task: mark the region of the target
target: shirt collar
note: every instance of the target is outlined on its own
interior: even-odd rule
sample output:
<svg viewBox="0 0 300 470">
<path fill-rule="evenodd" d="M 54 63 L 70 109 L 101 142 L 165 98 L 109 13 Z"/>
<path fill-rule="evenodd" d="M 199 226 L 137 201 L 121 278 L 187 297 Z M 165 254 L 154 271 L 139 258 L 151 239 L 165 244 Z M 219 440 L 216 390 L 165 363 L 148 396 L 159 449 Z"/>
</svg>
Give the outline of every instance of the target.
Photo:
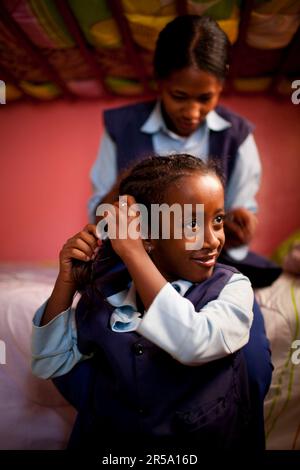
<svg viewBox="0 0 300 470">
<path fill-rule="evenodd" d="M 153 134 L 158 132 L 161 130 L 167 130 L 167 128 L 164 120 L 162 114 L 160 101 L 157 101 L 152 111 L 147 119 L 141 128 L 141 131 L 146 133 L 149 134 Z"/>
<path fill-rule="evenodd" d="M 210 130 L 217 131 L 221 131 L 227 128 L 231 127 L 231 123 L 223 118 L 214 110 L 212 110 L 207 114 L 206 118 L 206 122 L 207 126 Z"/>
<path fill-rule="evenodd" d="M 112 306 L 116 307 L 127 306 L 133 307 L 135 310 L 136 308 L 136 292 L 135 287 L 133 283 L 132 282 L 129 288 L 122 291 L 116 293 L 108 297 L 107 296 L 107 300 Z"/>
<path fill-rule="evenodd" d="M 157 101 L 152 111 L 147 119 L 141 128 L 141 131 L 150 134 L 154 134 L 162 130 L 168 133 L 172 132 L 166 127 L 166 125 L 162 115 L 161 106 L 161 102 Z M 227 128 L 231 127 L 231 123 L 223 118 L 214 110 L 211 110 L 207 115 L 205 121 L 208 129 L 215 131 L 221 131 Z M 173 133 L 171 133 L 175 136 L 181 138 Z"/>
<path fill-rule="evenodd" d="M 107 301 L 114 307 L 131 307 L 136 311 L 136 291 L 133 281 L 129 288 L 107 297 Z M 185 280 L 180 279 L 170 283 L 183 297 L 188 289 L 192 286 L 192 282 Z"/>
<path fill-rule="evenodd" d="M 180 296 L 184 296 L 188 290 L 193 284 L 192 282 L 185 280 L 181 279 L 171 283 L 171 285 L 182 295 Z"/>
</svg>

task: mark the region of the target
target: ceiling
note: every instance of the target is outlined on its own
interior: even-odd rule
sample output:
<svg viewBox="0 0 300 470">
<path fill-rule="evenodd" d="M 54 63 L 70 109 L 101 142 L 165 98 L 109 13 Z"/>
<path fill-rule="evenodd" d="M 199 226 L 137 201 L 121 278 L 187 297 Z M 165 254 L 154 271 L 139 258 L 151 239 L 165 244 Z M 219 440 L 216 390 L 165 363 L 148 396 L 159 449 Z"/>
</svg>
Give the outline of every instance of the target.
<svg viewBox="0 0 300 470">
<path fill-rule="evenodd" d="M 24 99 L 37 100 L 51 100 L 61 97 L 68 99 L 89 98 L 112 99 L 116 96 L 141 96 L 155 93 L 155 85 L 152 72 L 152 57 L 156 39 L 160 30 L 177 15 L 188 13 L 209 15 L 216 19 L 227 34 L 233 46 L 230 72 L 227 83 L 227 91 L 250 92 L 270 92 L 282 95 L 291 95 L 291 82 L 300 77 L 300 0 L 288 0 L 186 0 L 0 0 L 0 78 L 6 92 L 6 103 Z"/>
</svg>

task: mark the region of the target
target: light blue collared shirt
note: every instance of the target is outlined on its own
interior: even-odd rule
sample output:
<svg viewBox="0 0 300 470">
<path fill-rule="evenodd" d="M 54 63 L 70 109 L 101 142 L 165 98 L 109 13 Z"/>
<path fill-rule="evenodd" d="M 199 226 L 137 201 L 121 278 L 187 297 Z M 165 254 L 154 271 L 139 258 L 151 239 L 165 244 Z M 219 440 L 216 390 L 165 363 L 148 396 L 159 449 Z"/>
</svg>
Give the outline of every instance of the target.
<svg viewBox="0 0 300 470">
<path fill-rule="evenodd" d="M 152 140 L 154 152 L 159 155 L 167 155 L 173 153 L 187 153 L 207 161 L 209 152 L 209 130 L 221 131 L 231 126 L 231 123 L 222 118 L 215 110 L 209 112 L 203 124 L 187 138 L 179 136 L 167 128 L 161 112 L 161 105 L 158 100 L 153 110 L 141 128 L 141 131 L 152 135 Z M 238 157 L 229 182 L 226 189 L 225 200 L 225 207 L 226 211 L 239 207 L 243 207 L 253 212 L 257 212 L 257 204 L 255 198 L 260 184 L 261 172 L 261 163 L 253 134 L 249 134 L 238 150 Z M 94 193 L 88 203 L 88 208 L 90 221 L 94 221 L 95 212 L 100 200 L 111 190 L 117 179 L 117 157 L 116 146 L 106 130 L 104 130 L 98 155 L 90 173 L 91 180 L 93 185 Z M 248 248 L 245 246 L 228 250 L 231 256 L 237 259 L 242 259 L 246 256 Z"/>
<path fill-rule="evenodd" d="M 183 297 L 192 283 L 182 280 L 166 284 L 158 293 L 147 311 L 139 313 L 136 304 L 136 292 L 133 282 L 129 288 L 106 298 L 115 308 L 110 319 L 110 325 L 113 331 L 123 334 L 129 331 L 135 331 L 149 340 L 165 351 L 181 363 L 192 366 L 202 364 L 223 357 L 236 351 L 248 342 L 250 329 L 253 317 L 252 309 L 253 301 L 253 292 L 248 278 L 238 272 L 232 276 L 217 298 L 204 306 L 200 313 L 196 311 L 193 305 L 188 299 Z M 33 320 L 32 349 L 32 369 L 34 374 L 42 378 L 56 377 L 67 373 L 79 362 L 92 357 L 81 354 L 77 346 L 77 333 L 75 321 L 75 309 L 71 307 L 57 316 L 44 326 L 40 325 L 47 301 L 37 310 Z"/>
<path fill-rule="evenodd" d="M 167 128 L 162 116 L 160 104 L 158 101 L 151 114 L 141 128 L 141 131 L 152 135 L 154 152 L 160 155 L 166 155 L 172 153 L 189 153 L 207 162 L 209 151 L 209 130 L 222 131 L 232 125 L 220 116 L 214 110 L 208 113 L 204 122 L 194 133 L 187 137 L 179 136 Z M 259 187 L 261 174 L 261 166 L 258 151 L 252 134 L 250 134 L 241 145 L 238 151 L 239 153 L 234 170 L 226 190 L 225 210 L 243 206 L 254 213 L 257 209 L 255 197 Z M 98 155 L 90 173 L 94 189 L 94 194 L 90 199 L 88 205 L 90 220 L 93 220 L 98 202 L 110 191 L 117 179 L 117 167 L 116 146 L 105 129 L 102 138 Z"/>
</svg>

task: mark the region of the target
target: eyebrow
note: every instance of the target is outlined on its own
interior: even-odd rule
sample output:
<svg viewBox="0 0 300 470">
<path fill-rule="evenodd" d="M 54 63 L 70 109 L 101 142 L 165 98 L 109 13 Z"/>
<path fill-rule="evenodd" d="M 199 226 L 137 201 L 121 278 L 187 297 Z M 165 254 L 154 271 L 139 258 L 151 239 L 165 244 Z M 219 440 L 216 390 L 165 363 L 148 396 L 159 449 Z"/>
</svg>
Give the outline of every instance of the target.
<svg viewBox="0 0 300 470">
<path fill-rule="evenodd" d="M 185 96 L 189 96 L 186 92 L 176 89 L 172 91 L 171 92 L 171 93 L 176 94 L 184 95 Z"/>
<path fill-rule="evenodd" d="M 224 206 L 223 208 L 221 208 L 215 209 L 217 210 L 213 213 L 215 214 L 222 213 L 226 213 Z M 191 214 L 188 214 L 192 216 L 193 216 L 197 214 L 197 211 L 193 209 Z M 204 211 L 205 213 L 205 210 Z"/>
</svg>

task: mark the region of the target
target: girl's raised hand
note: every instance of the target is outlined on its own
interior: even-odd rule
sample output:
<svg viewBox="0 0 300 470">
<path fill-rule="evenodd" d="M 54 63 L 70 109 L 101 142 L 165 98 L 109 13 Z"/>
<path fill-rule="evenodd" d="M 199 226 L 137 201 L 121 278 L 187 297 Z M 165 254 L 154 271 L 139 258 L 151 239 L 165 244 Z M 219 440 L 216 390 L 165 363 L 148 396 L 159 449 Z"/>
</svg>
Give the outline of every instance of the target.
<svg viewBox="0 0 300 470">
<path fill-rule="evenodd" d="M 87 262 L 94 259 L 99 249 L 101 242 L 96 235 L 96 225 L 92 224 L 88 224 L 79 232 L 72 237 L 64 244 L 59 256 L 60 263 L 59 276 L 58 275 L 59 280 L 65 283 L 75 284 L 74 278 L 72 272 L 72 260 L 74 259 Z"/>
<path fill-rule="evenodd" d="M 114 203 L 112 210 L 108 212 L 107 216 L 105 218 L 108 225 L 108 234 L 114 251 L 122 258 L 124 262 L 126 257 L 138 254 L 142 251 L 145 251 L 142 240 L 138 230 L 135 230 L 136 226 L 134 219 L 138 218 L 137 208 L 133 209 L 132 207 L 136 202 L 133 196 L 127 195 L 123 195 L 118 202 Z"/>
</svg>

